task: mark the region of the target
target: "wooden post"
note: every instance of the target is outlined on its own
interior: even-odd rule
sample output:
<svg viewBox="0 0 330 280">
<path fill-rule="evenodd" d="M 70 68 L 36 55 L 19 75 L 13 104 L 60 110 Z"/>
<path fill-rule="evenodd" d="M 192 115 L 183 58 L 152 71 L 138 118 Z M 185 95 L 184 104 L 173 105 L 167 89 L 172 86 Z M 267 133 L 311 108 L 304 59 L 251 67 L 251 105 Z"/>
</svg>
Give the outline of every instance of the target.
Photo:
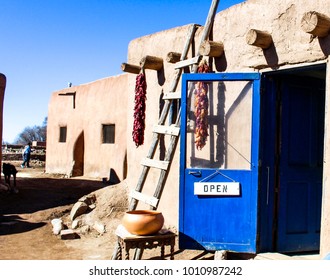
<svg viewBox="0 0 330 280">
<path fill-rule="evenodd" d="M 172 63 L 178 63 L 176 62 L 180 61 L 181 57 L 181 53 L 173 52 L 169 52 L 167 55 L 166 60 L 167 62 Z"/>
<path fill-rule="evenodd" d="M 309 33 L 315 36 L 322 37 L 324 37 L 328 35 L 330 30 L 330 18 L 327 16 L 314 11 L 311 11 L 304 14 L 301 21 L 301 27 L 304 32 Z"/>
<path fill-rule="evenodd" d="M 121 66 L 122 71 L 135 74 L 139 74 L 141 70 L 141 67 L 140 66 L 124 63 L 122 63 Z"/>
<path fill-rule="evenodd" d="M 263 49 L 265 49 L 269 48 L 273 41 L 272 38 L 272 36 L 267 32 L 254 29 L 250 29 L 247 34 L 246 36 L 246 40 L 247 44 L 259 47 Z"/>
<path fill-rule="evenodd" d="M 140 64 L 141 68 L 146 69 L 157 70 L 157 71 L 162 69 L 163 67 L 163 59 L 158 57 L 150 56 L 147 55 L 141 59 Z"/>
<path fill-rule="evenodd" d="M 206 40 L 202 42 L 200 46 L 199 53 L 204 56 L 219 57 L 223 54 L 224 48 L 224 46 L 222 42 L 217 42 Z"/>
</svg>

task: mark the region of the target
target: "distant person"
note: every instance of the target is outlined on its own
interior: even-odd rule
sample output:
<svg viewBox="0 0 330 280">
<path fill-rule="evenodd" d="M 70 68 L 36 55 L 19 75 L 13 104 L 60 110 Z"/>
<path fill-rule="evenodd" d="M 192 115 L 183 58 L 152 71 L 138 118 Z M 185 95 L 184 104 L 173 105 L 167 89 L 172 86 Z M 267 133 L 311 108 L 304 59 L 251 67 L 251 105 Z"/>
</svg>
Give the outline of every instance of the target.
<svg viewBox="0 0 330 280">
<path fill-rule="evenodd" d="M 31 148 L 31 144 L 30 142 L 24 147 L 23 154 L 23 161 L 21 165 L 22 168 L 26 167 L 25 166 L 25 164 L 28 169 L 30 167 L 29 162 L 30 162 Z"/>
</svg>

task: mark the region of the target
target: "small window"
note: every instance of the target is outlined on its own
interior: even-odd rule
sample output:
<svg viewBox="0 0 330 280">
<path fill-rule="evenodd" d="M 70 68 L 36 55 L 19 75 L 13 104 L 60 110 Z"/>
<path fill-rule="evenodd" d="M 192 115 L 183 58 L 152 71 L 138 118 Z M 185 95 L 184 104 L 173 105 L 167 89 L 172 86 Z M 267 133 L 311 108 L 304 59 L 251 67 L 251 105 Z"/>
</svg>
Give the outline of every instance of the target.
<svg viewBox="0 0 330 280">
<path fill-rule="evenodd" d="M 115 143 L 115 125 L 113 124 L 109 124 L 111 125 L 103 125 L 102 127 L 103 139 L 103 143 L 111 143 L 109 144 Z"/>
<path fill-rule="evenodd" d="M 64 127 L 60 127 L 60 131 L 59 142 L 64 143 L 66 142 L 67 132 L 67 128 L 66 126 Z"/>
</svg>

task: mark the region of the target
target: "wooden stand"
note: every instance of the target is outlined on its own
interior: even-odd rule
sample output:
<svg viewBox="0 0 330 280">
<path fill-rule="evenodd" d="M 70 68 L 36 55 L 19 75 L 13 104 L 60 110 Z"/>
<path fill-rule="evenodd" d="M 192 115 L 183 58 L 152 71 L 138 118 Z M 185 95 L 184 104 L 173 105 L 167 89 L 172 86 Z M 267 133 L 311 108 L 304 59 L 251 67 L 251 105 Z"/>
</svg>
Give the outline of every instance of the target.
<svg viewBox="0 0 330 280">
<path fill-rule="evenodd" d="M 267 32 L 254 29 L 250 29 L 247 34 L 246 37 L 246 42 L 250 45 L 251 45 L 259 47 L 263 49 L 265 49 L 269 48 L 273 41 L 272 38 L 272 36 L 268 33 Z"/>
<path fill-rule="evenodd" d="M 328 35 L 330 30 L 330 18 L 327 16 L 314 11 L 311 11 L 304 14 L 301 21 L 301 26 L 302 30 L 315 36 L 320 37 L 324 37 Z"/>
<path fill-rule="evenodd" d="M 116 259 L 122 259 L 122 252 L 124 249 L 125 255 L 125 261 L 130 259 L 129 253 L 130 249 L 136 249 L 136 251 L 133 260 L 140 260 L 144 249 L 152 249 L 160 247 L 161 251 L 160 255 L 161 259 L 165 259 L 165 246 L 170 246 L 170 259 L 172 260 L 174 259 L 175 235 L 174 233 L 169 231 L 163 234 L 159 233 L 155 235 L 143 236 L 133 235 L 127 232 L 125 228 L 121 225 L 119 225 L 116 231 L 118 246 L 117 254 Z"/>
</svg>

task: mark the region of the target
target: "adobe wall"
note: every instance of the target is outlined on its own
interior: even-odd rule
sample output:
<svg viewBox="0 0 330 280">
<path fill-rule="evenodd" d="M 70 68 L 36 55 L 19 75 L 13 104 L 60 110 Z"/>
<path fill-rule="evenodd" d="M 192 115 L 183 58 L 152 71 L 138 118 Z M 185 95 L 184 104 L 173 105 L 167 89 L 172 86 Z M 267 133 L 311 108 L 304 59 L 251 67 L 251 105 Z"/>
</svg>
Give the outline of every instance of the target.
<svg viewBox="0 0 330 280">
<path fill-rule="evenodd" d="M 64 89 L 53 93 L 49 102 L 47 136 L 47 150 L 46 173 L 52 173 L 69 174 L 72 172 L 74 147 L 76 141 L 81 133 L 84 132 L 84 176 L 87 176 L 96 178 L 109 177 L 110 168 L 114 169 L 120 180 L 124 179 L 126 172 L 125 162 L 126 148 L 122 143 L 126 143 L 127 109 L 126 111 L 127 95 L 126 90 L 127 74 L 102 79 L 89 83 Z M 115 124 L 115 144 L 102 144 L 102 124 Z M 59 143 L 59 126 L 67 126 L 67 139 L 66 143 Z M 76 91 L 75 104 L 75 108 L 73 108 L 73 97 L 69 95 L 65 96 L 60 94 L 71 93 Z"/>
<path fill-rule="evenodd" d="M 315 38 L 311 41 L 311 36 L 301 30 L 301 20 L 305 12 L 316 11 L 330 15 L 330 2 L 321 0 L 312 1 L 306 0 L 250 0 L 230 8 L 217 14 L 215 19 L 213 33 L 213 41 L 221 41 L 224 45 L 224 53 L 222 57 L 212 60 L 213 70 L 217 72 L 247 72 L 265 70 L 280 69 L 304 63 L 310 63 L 327 60 L 330 50 L 330 41 L 329 37 L 321 39 Z M 141 171 L 140 160 L 145 157 L 148 151 L 152 137 L 152 127 L 157 121 L 159 114 L 159 99 L 162 91 L 167 92 L 174 74 L 174 66 L 166 62 L 166 55 L 170 52 L 182 52 L 189 26 L 187 25 L 138 38 L 130 42 L 128 50 L 128 63 L 138 65 L 142 57 L 149 55 L 160 57 L 164 59 L 164 71 L 146 70 L 147 84 L 147 98 L 145 144 L 139 148 L 135 147 L 131 137 L 133 119 L 132 118 L 134 95 L 135 81 L 136 75 L 128 74 L 128 116 L 127 121 L 128 179 L 128 185 L 134 189 Z M 177 226 L 179 209 L 179 147 L 178 145 L 161 201 L 158 209 L 163 211 L 167 225 Z M 323 211 L 321 241 L 321 250 L 323 254 L 330 250 L 330 221 L 326 214 L 330 212 L 330 199 L 328 194 L 330 190 L 330 184 L 328 176 L 330 168 L 327 160 L 324 165 L 324 180 Z M 252 28 L 269 32 L 273 36 L 274 46 L 266 50 L 246 44 L 246 34 Z M 151 173 L 151 182 L 146 183 L 145 193 L 152 193 L 158 178 L 157 174 Z M 201 29 L 196 34 L 195 42 L 198 46 Z M 326 151 L 325 158 L 330 157 L 330 153 Z M 327 97 L 329 94 L 329 85 L 327 85 Z M 328 139 L 326 144 L 330 145 Z"/>
<path fill-rule="evenodd" d="M 6 84 L 6 77 L 4 74 L 0 73 L 0 138 L 2 142 L 3 124 L 3 105 L 5 92 Z M 2 148 L 0 151 L 0 158 L 2 158 Z M 0 166 L 0 175 L 1 173 L 2 165 L 1 163 Z"/>
</svg>

